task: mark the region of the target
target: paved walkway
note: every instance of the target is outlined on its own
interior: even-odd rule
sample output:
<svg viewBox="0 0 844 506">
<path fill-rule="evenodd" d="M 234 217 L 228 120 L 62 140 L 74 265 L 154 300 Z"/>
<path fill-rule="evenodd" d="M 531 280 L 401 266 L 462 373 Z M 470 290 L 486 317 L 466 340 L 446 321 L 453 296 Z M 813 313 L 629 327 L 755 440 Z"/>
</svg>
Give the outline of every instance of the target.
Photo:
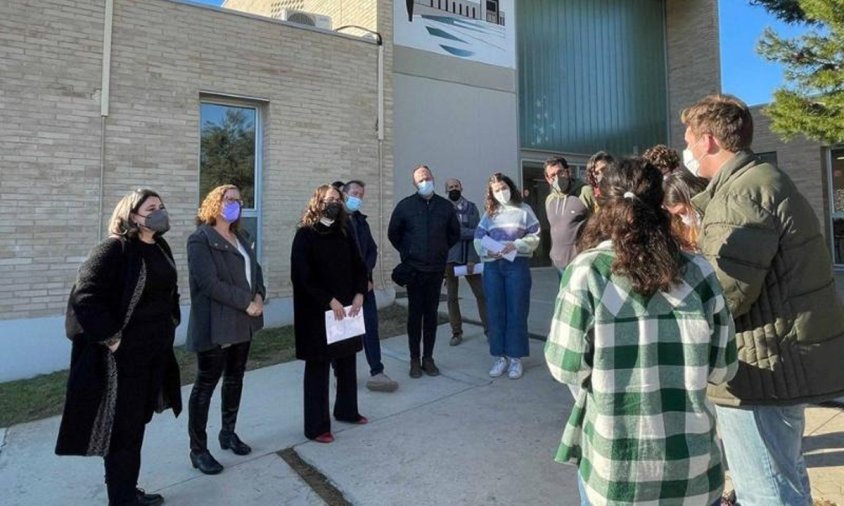
<svg viewBox="0 0 844 506">
<path fill-rule="evenodd" d="M 446 504 L 451 505 L 579 505 L 574 467 L 555 464 L 552 458 L 572 403 L 568 390 L 551 379 L 542 360 L 542 343 L 533 339 L 524 377 L 517 381 L 486 376 L 490 361 L 481 328 L 466 324 L 464 344 L 449 348 L 450 329 L 444 324 L 439 330 L 435 357 L 443 374 L 437 378 L 408 379 L 407 337 L 401 336 L 383 341 L 386 371 L 401 383 L 397 393 L 371 393 L 363 387 L 367 371 L 363 354 L 358 355 L 359 399 L 361 412 L 371 419 L 366 427 L 337 423 L 332 427 L 338 439 L 329 446 L 311 442 L 302 437 L 302 362 L 290 362 L 247 373 L 238 432 L 255 450 L 244 458 L 210 447 L 226 469 L 220 476 L 204 476 L 189 466 L 186 416 L 157 415 L 147 429 L 140 486 L 166 495 L 167 505 L 317 505 L 325 503 L 276 453 L 291 447 L 308 463 L 324 474 L 354 505 Z M 52 418 L 0 430 L 0 501 L 4 506 L 106 504 L 101 458 L 58 458 L 52 453 L 59 419 Z M 807 462 L 816 496 L 844 505 L 844 414 L 840 409 L 813 407 L 807 411 Z M 529 329 L 538 335 L 545 333 L 556 277 L 552 270 L 534 270 L 534 299 Z M 208 433 L 213 441 L 219 428 L 219 393 L 214 399 Z M 468 318 L 472 304 L 463 299 Z M 471 298 L 467 285 L 460 292 Z M 186 402 L 189 387 L 182 390 Z"/>
</svg>

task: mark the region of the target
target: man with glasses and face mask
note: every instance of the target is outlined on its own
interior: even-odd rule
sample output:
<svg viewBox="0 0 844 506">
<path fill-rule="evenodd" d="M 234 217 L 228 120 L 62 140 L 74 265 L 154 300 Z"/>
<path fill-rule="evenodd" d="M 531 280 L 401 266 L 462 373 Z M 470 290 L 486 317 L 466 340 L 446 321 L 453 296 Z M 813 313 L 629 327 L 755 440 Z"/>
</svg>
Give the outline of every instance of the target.
<svg viewBox="0 0 844 506">
<path fill-rule="evenodd" d="M 691 173 L 710 180 L 708 187 L 692 199 L 692 204 L 703 213 L 700 236 L 700 251 L 713 264 L 735 324 L 739 364 L 737 375 L 725 385 L 709 387 L 708 395 L 716 406 L 718 425 L 739 504 L 804 506 L 812 504 L 811 491 L 802 449 L 806 405 L 844 396 L 844 308 L 835 290 L 829 250 L 812 207 L 785 172 L 759 159 L 750 149 L 753 136 L 753 120 L 747 105 L 730 95 L 710 95 L 683 111 L 680 119 L 686 125 L 684 163 Z"/>
<path fill-rule="evenodd" d="M 412 181 L 417 192 L 399 201 L 393 212 L 388 227 L 388 237 L 392 245 L 399 253 L 404 268 L 411 273 L 407 282 L 408 308 L 408 322 L 407 327 L 411 365 L 409 375 L 413 378 L 420 378 L 423 371 L 431 377 L 440 374 L 432 357 L 436 335 L 438 305 L 449 249 L 460 240 L 460 224 L 457 219 L 453 204 L 446 199 L 435 194 L 433 176 L 428 166 L 420 165 L 412 171 Z M 424 346 L 420 354 L 420 345 L 424 337 Z"/>
<path fill-rule="evenodd" d="M 566 158 L 559 157 L 547 160 L 544 165 L 545 178 L 551 187 L 551 191 L 545 202 L 546 215 L 550 225 L 551 247 L 550 257 L 554 266 L 562 273 L 576 254 L 575 245 L 579 230 L 588 217 L 593 207 L 594 194 L 591 187 L 578 179 L 573 178 Z"/>
</svg>

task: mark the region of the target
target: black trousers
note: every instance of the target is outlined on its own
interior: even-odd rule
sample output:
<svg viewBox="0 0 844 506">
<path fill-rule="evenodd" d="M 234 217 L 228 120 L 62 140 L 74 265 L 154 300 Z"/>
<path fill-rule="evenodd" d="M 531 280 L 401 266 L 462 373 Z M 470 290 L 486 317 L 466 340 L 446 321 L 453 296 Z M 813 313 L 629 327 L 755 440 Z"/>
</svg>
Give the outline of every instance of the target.
<svg viewBox="0 0 844 506">
<path fill-rule="evenodd" d="M 108 454 L 104 457 L 105 478 L 110 505 L 136 504 L 135 494 L 141 463 L 141 453 L 146 423 L 150 420 L 155 407 L 154 403 L 160 389 L 163 372 L 164 353 L 148 343 L 140 342 L 128 334 L 115 354 L 117 366 L 118 387 L 116 406 Z"/>
<path fill-rule="evenodd" d="M 410 356 L 412 360 L 420 360 L 420 342 L 422 342 L 423 346 L 421 357 L 426 358 L 432 358 L 435 343 L 439 302 L 444 275 L 444 271 L 432 272 L 417 271 L 413 280 L 407 285 L 408 305 L 408 314 L 407 328 Z"/>
<path fill-rule="evenodd" d="M 355 354 L 346 357 L 338 358 L 332 361 L 310 360 L 305 360 L 304 383 L 304 433 L 307 438 L 312 439 L 331 430 L 331 423 L 329 415 L 329 389 L 330 369 L 333 363 L 337 380 L 336 396 L 333 415 L 339 421 L 356 422 L 360 416 L 358 409 L 357 394 L 356 359 Z"/>
<path fill-rule="evenodd" d="M 221 392 L 222 422 L 221 433 L 234 432 L 242 393 L 243 378 L 251 342 L 247 341 L 226 347 L 218 347 L 197 354 L 197 376 L 189 400 L 189 418 L 188 423 L 191 451 L 195 453 L 207 451 L 207 436 L 206 429 L 211 398 L 221 375 L 223 379 Z"/>
</svg>

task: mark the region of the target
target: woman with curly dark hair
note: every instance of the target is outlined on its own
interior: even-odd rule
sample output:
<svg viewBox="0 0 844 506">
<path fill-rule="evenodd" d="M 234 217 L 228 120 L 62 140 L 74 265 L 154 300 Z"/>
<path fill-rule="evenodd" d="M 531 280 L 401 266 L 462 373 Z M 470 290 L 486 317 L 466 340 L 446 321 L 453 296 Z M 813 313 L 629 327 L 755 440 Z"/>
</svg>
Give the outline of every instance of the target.
<svg viewBox="0 0 844 506">
<path fill-rule="evenodd" d="M 293 240 L 291 256 L 291 276 L 293 285 L 294 329 L 297 358 L 305 361 L 304 380 L 304 433 L 307 438 L 323 443 L 334 441 L 329 413 L 329 372 L 333 364 L 337 380 L 336 398 L 333 414 L 338 421 L 364 425 L 368 420 L 359 413 L 357 398 L 356 353 L 362 349 L 362 336 L 327 343 L 325 313 L 330 310 L 337 321 L 349 316 L 355 317 L 361 310 L 368 284 L 367 270 L 352 236 L 347 233 L 347 218 L 341 193 L 331 185 L 320 185 L 314 192 L 307 205 Z"/>
<path fill-rule="evenodd" d="M 262 271 L 252 242 L 239 230 L 242 206 L 240 191 L 235 185 L 221 185 L 211 190 L 204 199 L 196 217 L 197 229 L 188 239 L 187 245 L 191 298 L 191 308 L 185 348 L 197 354 L 197 375 L 189 400 L 189 418 L 190 458 L 193 466 L 206 474 L 217 474 L 224 468 L 208 451 L 206 427 L 211 398 L 218 382 L 222 376 L 221 400 L 222 422 L 218 438 L 221 449 L 229 449 L 237 455 L 248 455 L 252 448 L 240 439 L 235 430 L 243 386 L 243 380 L 252 338 L 263 326 L 263 307 L 265 292 Z"/>
<path fill-rule="evenodd" d="M 593 193 L 596 198 L 592 213 L 596 212 L 600 206 L 596 199 L 600 194 L 600 182 L 603 176 L 603 172 L 608 165 L 613 163 L 614 159 L 610 154 L 604 151 L 598 151 L 591 156 L 586 165 L 586 180 L 593 189 Z"/>
<path fill-rule="evenodd" d="M 642 159 L 624 159 L 606 168 L 601 183 L 600 212 L 588 223 L 582 239 L 583 251 L 564 273 L 545 350 L 548 366 L 556 380 L 574 386 L 576 402 L 567 421 L 556 461 L 577 463 L 582 504 L 719 504 L 724 482 L 724 472 L 715 423 L 715 411 L 707 396 L 707 385 L 727 382 L 738 369 L 733 320 L 713 268 L 703 257 L 683 252 L 673 234 L 668 213 L 663 208 L 662 176 L 657 169 Z"/>
</svg>

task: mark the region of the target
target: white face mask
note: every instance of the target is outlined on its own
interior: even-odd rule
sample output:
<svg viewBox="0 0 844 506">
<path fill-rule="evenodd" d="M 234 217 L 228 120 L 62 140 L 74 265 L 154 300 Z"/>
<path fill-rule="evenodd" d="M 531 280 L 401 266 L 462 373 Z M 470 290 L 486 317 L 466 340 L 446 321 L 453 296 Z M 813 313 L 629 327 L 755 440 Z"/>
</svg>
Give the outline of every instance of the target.
<svg viewBox="0 0 844 506">
<path fill-rule="evenodd" d="M 498 191 L 493 192 L 493 196 L 499 203 L 503 205 L 508 203 L 511 198 L 511 194 L 509 188 L 504 190 Z"/>
<path fill-rule="evenodd" d="M 696 220 L 689 214 L 684 213 L 680 215 L 681 220 L 684 225 L 688 227 L 694 225 Z"/>
<path fill-rule="evenodd" d="M 683 162 L 685 167 L 696 177 L 700 177 L 700 163 L 694 156 L 690 148 L 686 148 L 683 152 Z"/>
</svg>

